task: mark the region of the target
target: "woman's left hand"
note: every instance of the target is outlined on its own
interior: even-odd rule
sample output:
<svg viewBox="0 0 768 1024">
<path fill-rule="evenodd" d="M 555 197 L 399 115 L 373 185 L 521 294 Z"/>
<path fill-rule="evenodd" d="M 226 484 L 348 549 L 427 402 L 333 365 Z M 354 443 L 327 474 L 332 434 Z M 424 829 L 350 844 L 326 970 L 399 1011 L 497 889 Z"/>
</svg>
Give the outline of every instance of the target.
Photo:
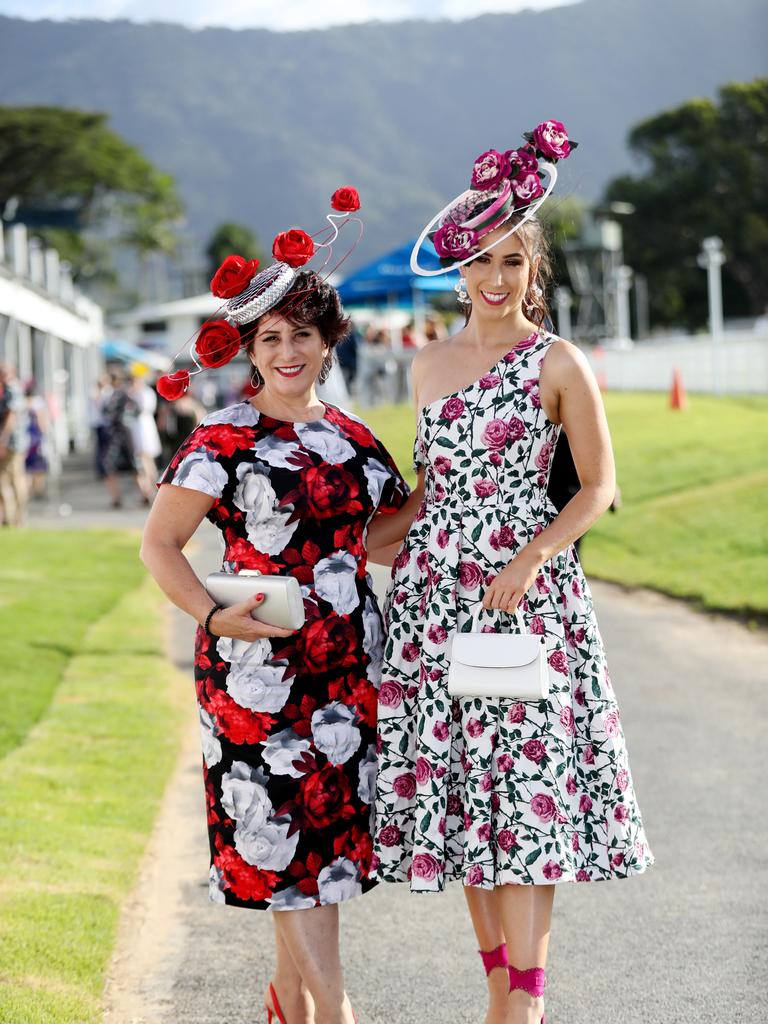
<svg viewBox="0 0 768 1024">
<path fill-rule="evenodd" d="M 516 610 L 521 599 L 534 583 L 541 567 L 541 561 L 524 550 L 514 558 L 508 564 L 495 578 L 485 592 L 482 603 L 485 608 L 495 608 L 512 614 Z"/>
</svg>

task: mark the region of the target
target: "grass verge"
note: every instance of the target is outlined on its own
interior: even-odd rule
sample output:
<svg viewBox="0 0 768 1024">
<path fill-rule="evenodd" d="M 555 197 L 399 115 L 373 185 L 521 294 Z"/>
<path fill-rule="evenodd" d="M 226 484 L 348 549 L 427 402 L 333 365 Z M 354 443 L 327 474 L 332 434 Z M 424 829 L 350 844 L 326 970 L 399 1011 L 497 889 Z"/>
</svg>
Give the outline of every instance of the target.
<svg viewBox="0 0 768 1024">
<path fill-rule="evenodd" d="M 0 675 L 0 706 L 4 707 L 0 722 L 0 758 L 16 746 L 45 712 L 70 658 L 77 651 L 89 626 L 108 612 L 125 592 L 138 586 L 145 572 L 138 558 L 138 536 L 126 532 L 93 530 L 80 532 L 26 529 L 0 531 L 0 648 L 3 652 L 3 671 Z"/>
<path fill-rule="evenodd" d="M 102 1020 L 101 997 L 105 973 L 113 947 L 121 904 L 130 889 L 158 808 L 164 785 L 175 762 L 188 686 L 164 655 L 165 599 L 148 580 L 142 586 L 123 595 L 110 611 L 88 630 L 77 645 L 67 639 L 74 652 L 43 718 L 0 763 L 3 798 L 0 810 L 0 1021 L 16 1024 L 93 1024 Z"/>
<path fill-rule="evenodd" d="M 611 393 L 606 398 L 624 507 L 615 515 L 605 515 L 590 531 L 582 547 L 584 567 L 591 575 L 629 586 L 644 586 L 694 601 L 705 609 L 731 612 L 764 620 L 768 615 L 768 434 L 768 398 L 691 396 L 687 412 L 670 410 L 665 394 Z M 362 416 L 389 448 L 396 461 L 412 482 L 411 453 L 414 430 L 414 412 L 406 406 L 367 409 Z"/>
</svg>

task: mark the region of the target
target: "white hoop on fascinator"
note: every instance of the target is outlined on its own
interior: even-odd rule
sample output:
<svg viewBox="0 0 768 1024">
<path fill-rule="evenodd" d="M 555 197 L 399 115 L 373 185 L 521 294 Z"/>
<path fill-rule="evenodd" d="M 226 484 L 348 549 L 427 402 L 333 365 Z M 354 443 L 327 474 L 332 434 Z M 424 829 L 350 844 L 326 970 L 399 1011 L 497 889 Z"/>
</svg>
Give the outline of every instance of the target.
<svg viewBox="0 0 768 1024">
<path fill-rule="evenodd" d="M 521 214 L 521 218 L 504 234 L 492 243 L 482 247 L 463 259 L 437 269 L 427 269 L 420 266 L 418 261 L 419 253 L 425 241 L 435 227 L 441 225 L 452 210 L 466 198 L 479 195 L 476 191 L 468 190 L 453 199 L 424 227 L 411 252 L 410 263 L 411 270 L 418 275 L 427 277 L 446 274 L 471 262 L 481 254 L 500 244 L 516 232 L 535 215 L 540 207 L 551 193 L 557 180 L 557 169 L 555 164 L 540 160 L 537 168 L 546 175 L 548 180 L 544 192 L 526 207 L 518 208 L 511 207 L 503 219 L 493 226 L 493 231 L 516 214 Z"/>
</svg>

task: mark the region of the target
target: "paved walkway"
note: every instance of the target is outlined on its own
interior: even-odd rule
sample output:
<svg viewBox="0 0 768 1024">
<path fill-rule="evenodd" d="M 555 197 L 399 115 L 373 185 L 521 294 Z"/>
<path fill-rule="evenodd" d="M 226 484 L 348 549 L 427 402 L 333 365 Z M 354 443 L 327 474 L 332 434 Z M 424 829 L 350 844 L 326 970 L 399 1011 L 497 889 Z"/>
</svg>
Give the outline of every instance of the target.
<svg viewBox="0 0 768 1024">
<path fill-rule="evenodd" d="M 594 585 L 596 599 L 629 740 L 636 783 L 658 864 L 645 877 L 622 882 L 561 887 L 555 903 L 548 1019 L 555 1024 L 628 1024 L 764 1022 L 768 1017 L 766 898 L 768 867 L 764 790 L 759 771 L 768 721 L 768 640 L 733 623 L 699 616 L 680 604 L 649 594 L 630 594 L 606 585 Z M 123 1000 L 114 1001 L 110 1024 L 249 1024 L 262 1019 L 257 1001 L 269 975 L 272 958 L 269 915 L 209 904 L 206 891 L 207 852 L 197 736 L 193 729 L 159 826 L 126 946 L 143 954 L 121 974 Z M 480 1024 L 484 988 L 459 885 L 440 896 L 412 896 L 402 887 L 384 886 L 343 908 L 344 956 L 352 1001 L 364 1024 Z M 189 669 L 189 625 L 176 619 L 177 662 Z M 212 546 L 206 543 L 195 555 L 198 565 L 216 563 Z"/>
<path fill-rule="evenodd" d="M 768 638 L 729 621 L 696 613 L 679 602 L 595 583 L 595 598 L 628 738 L 637 789 L 658 864 L 644 877 L 622 882 L 560 887 L 556 895 L 547 1019 L 554 1024 L 763 1024 L 768 1018 L 768 912 L 768 833 L 763 770 L 768 719 Z M 192 685 L 190 681 L 188 739 L 165 802 L 134 898 L 127 907 L 107 995 L 108 1024 L 254 1024 L 265 1019 L 259 1000 L 273 963 L 270 915 L 209 904 L 206 881 L 208 858 Z M 351 998 L 363 1024 L 481 1024 L 484 986 L 459 885 L 440 896 L 412 896 L 401 886 L 383 886 L 343 908 L 343 952 Z M 141 513 L 111 513 L 97 495 L 65 520 L 76 526 L 91 522 L 138 525 Z M 173 612 L 172 643 L 175 662 L 191 675 L 191 626 L 184 615 Z M 192 558 L 201 576 L 218 562 L 218 540 L 207 524 L 199 532 Z"/>
</svg>

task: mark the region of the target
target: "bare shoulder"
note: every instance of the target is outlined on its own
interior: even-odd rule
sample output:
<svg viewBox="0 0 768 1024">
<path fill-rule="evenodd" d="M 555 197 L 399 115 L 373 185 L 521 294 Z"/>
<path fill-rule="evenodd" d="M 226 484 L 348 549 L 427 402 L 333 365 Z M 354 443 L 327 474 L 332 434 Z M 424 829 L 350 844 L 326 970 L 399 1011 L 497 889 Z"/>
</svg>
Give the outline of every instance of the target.
<svg viewBox="0 0 768 1024">
<path fill-rule="evenodd" d="M 428 372 L 431 367 L 437 365 L 445 358 L 446 354 L 452 351 L 456 347 L 456 342 L 453 337 L 443 341 L 435 341 L 418 350 L 413 360 L 413 368 L 419 372 Z"/>
<path fill-rule="evenodd" d="M 592 372 L 587 358 L 581 349 L 573 343 L 565 339 L 557 338 L 548 349 L 542 367 L 542 377 L 547 376 L 552 382 L 563 381 L 570 381 L 592 376 Z"/>
<path fill-rule="evenodd" d="M 461 347 L 454 337 L 443 341 L 433 342 L 418 350 L 412 361 L 412 371 L 415 382 L 422 381 L 431 376 L 440 366 L 445 364 L 446 356 L 450 356 Z"/>
</svg>

